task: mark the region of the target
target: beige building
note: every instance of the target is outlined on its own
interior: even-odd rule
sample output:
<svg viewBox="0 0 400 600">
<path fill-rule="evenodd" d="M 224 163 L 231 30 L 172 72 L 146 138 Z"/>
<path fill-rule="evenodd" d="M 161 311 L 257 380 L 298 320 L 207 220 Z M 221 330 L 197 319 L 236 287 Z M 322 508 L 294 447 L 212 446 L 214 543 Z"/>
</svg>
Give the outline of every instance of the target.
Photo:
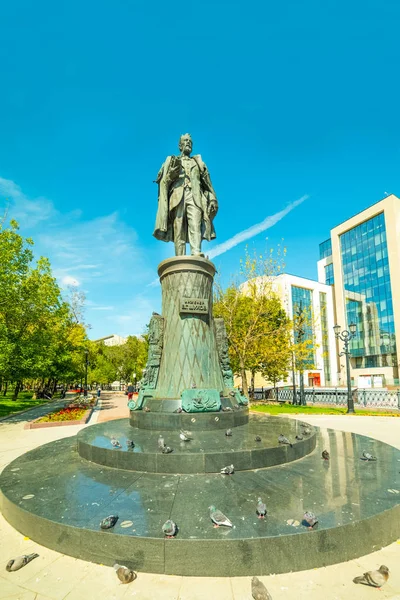
<svg viewBox="0 0 400 600">
<path fill-rule="evenodd" d="M 318 280 L 333 287 L 336 323 L 346 330 L 351 323 L 355 323 L 357 327 L 356 337 L 350 342 L 351 360 L 351 375 L 354 385 L 361 387 L 384 387 L 399 383 L 399 368 L 397 352 L 400 342 L 400 199 L 392 194 L 332 229 L 328 240 L 320 244 L 320 259 L 318 263 Z M 345 382 L 345 359 L 339 359 L 337 368 L 341 382 Z M 342 342 L 338 342 L 337 354 L 342 350 Z"/>
</svg>

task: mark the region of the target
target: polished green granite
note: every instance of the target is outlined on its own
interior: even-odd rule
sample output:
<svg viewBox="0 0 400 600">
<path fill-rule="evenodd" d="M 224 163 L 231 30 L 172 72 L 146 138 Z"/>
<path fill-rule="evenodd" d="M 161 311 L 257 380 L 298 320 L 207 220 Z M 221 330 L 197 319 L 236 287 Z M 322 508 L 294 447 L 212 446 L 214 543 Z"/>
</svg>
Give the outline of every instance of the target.
<svg viewBox="0 0 400 600">
<path fill-rule="evenodd" d="M 209 473 L 191 474 L 141 473 L 100 466 L 78 456 L 75 437 L 50 443 L 25 454 L 8 465 L 0 477 L 2 511 L 6 519 L 17 529 L 34 540 L 56 550 L 84 559 L 111 565 L 115 560 L 143 571 L 173 574 L 209 576 L 260 575 L 318 567 L 355 558 L 388 544 L 400 536 L 400 451 L 376 440 L 350 433 L 330 430 L 317 430 L 317 448 L 302 459 L 274 467 L 240 471 L 231 476 Z M 231 519 L 234 527 L 213 529 L 208 509 L 213 503 Z M 301 523 L 304 510 L 311 510 L 319 516 L 318 529 L 309 532 Z M 161 526 L 170 517 L 180 526 L 176 539 L 164 539 Z M 99 527 L 100 520 L 110 514 L 119 514 L 119 521 L 112 530 L 102 531 Z M 267 503 L 268 515 L 265 520 L 258 519 L 255 512 L 258 495 Z M 378 461 L 369 463 L 359 460 L 364 449 L 377 457 Z M 323 448 L 330 452 L 331 460 L 327 462 L 320 459 Z M 292 519 L 299 521 L 297 528 L 287 523 Z"/>
<path fill-rule="evenodd" d="M 179 437 L 179 430 L 175 431 L 161 429 L 149 430 L 131 427 L 128 419 L 121 419 L 91 426 L 82 430 L 77 436 L 78 452 L 83 458 L 102 465 L 126 470 L 165 473 L 187 473 L 218 472 L 228 464 L 234 464 L 235 470 L 248 470 L 286 463 L 303 457 L 314 449 L 316 441 L 315 429 L 300 441 L 294 438 L 302 433 L 301 422 L 290 419 L 271 417 L 264 415 L 251 415 L 248 424 L 232 428 L 232 436 L 227 437 L 224 430 L 193 430 L 191 442 L 182 442 Z M 163 455 L 158 448 L 158 439 L 160 434 L 164 437 L 165 443 L 173 449 L 173 454 Z M 293 447 L 278 444 L 278 433 L 282 433 L 293 442 Z M 110 442 L 113 436 L 121 443 L 122 448 L 114 448 Z M 134 440 L 135 449 L 127 449 L 126 439 Z M 261 437 L 261 441 L 254 440 L 257 435 Z"/>
</svg>

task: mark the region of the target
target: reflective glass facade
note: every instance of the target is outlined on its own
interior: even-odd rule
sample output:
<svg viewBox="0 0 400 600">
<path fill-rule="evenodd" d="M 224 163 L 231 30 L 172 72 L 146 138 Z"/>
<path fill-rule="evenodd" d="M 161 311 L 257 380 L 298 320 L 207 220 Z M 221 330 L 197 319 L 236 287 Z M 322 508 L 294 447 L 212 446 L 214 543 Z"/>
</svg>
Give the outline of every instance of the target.
<svg viewBox="0 0 400 600">
<path fill-rule="evenodd" d="M 332 251 L 331 238 L 329 238 L 329 239 L 323 242 L 319 245 L 320 255 L 320 259 L 327 257 L 332 255 Z"/>
<path fill-rule="evenodd" d="M 323 360 L 325 380 L 325 385 L 330 385 L 331 381 L 330 365 L 329 356 L 329 338 L 328 327 L 327 308 L 327 304 L 326 293 L 320 292 L 319 296 L 320 304 L 321 331 L 322 335 L 322 342 Z"/>
<path fill-rule="evenodd" d="M 308 289 L 295 286 L 292 286 L 292 297 L 293 319 L 296 319 L 300 310 L 302 315 L 302 326 L 303 336 L 298 335 L 297 327 L 295 328 L 294 333 L 295 343 L 310 340 L 312 343 L 314 338 L 312 324 L 313 315 L 312 306 L 312 291 Z M 312 367 L 314 363 L 314 350 L 312 345 L 310 344 L 309 356 L 302 361 L 304 368 Z"/>
<path fill-rule="evenodd" d="M 390 366 L 396 362 L 396 353 L 393 309 L 389 270 L 384 213 L 381 213 L 348 231 L 340 236 L 341 257 L 347 317 L 347 326 L 353 321 L 357 326 L 357 336 L 350 342 L 351 355 L 356 358 L 354 367 L 359 368 Z"/>
<path fill-rule="evenodd" d="M 331 263 L 325 266 L 325 283 L 328 285 L 333 285 L 334 283 L 334 278 L 333 263 Z"/>
</svg>

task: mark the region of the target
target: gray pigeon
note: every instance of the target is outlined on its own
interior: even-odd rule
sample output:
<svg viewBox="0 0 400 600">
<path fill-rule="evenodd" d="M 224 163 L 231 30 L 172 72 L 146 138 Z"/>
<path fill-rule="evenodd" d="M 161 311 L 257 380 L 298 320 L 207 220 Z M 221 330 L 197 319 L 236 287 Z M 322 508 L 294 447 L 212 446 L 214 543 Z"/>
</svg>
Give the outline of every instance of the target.
<svg viewBox="0 0 400 600">
<path fill-rule="evenodd" d="M 234 474 L 234 468 L 233 464 L 231 464 L 221 469 L 221 474 L 230 475 Z"/>
<path fill-rule="evenodd" d="M 109 529 L 115 526 L 119 518 L 117 515 L 110 515 L 104 519 L 100 522 L 100 525 L 101 529 Z"/>
<path fill-rule="evenodd" d="M 303 440 L 303 437 L 301 435 L 297 435 L 296 434 L 295 439 L 299 441 Z"/>
<path fill-rule="evenodd" d="M 145 406 L 143 410 L 145 411 L 143 412 L 151 412 L 151 409 L 149 407 Z"/>
<path fill-rule="evenodd" d="M 310 511 L 306 511 L 304 514 L 304 521 L 307 522 L 307 523 L 309 527 L 307 528 L 311 529 L 315 527 L 318 523 L 318 519 L 315 514 Z"/>
<path fill-rule="evenodd" d="M 161 450 L 163 450 L 165 446 L 165 444 L 164 437 L 160 433 L 158 440 L 158 448 Z"/>
<path fill-rule="evenodd" d="M 111 444 L 114 445 L 112 446 L 116 448 L 120 448 L 122 447 L 119 441 L 114 437 L 111 438 Z"/>
<path fill-rule="evenodd" d="M 252 589 L 252 596 L 254 600 L 272 600 L 272 598 L 264 584 L 256 577 L 254 577 L 253 576 L 251 585 Z"/>
<path fill-rule="evenodd" d="M 172 453 L 173 451 L 173 449 L 172 448 L 168 446 L 164 446 L 163 450 L 162 448 L 162 453 L 165 454 Z"/>
<path fill-rule="evenodd" d="M 361 459 L 361 460 L 368 461 L 375 461 L 378 459 L 369 453 L 365 451 L 364 451 L 362 456 Z"/>
<path fill-rule="evenodd" d="M 19 556 L 16 558 L 9 561 L 6 566 L 6 570 L 10 572 L 19 570 L 20 569 L 39 556 L 37 553 L 31 553 L 33 554 Z"/>
<path fill-rule="evenodd" d="M 328 451 L 327 450 L 323 450 L 322 453 L 322 458 L 327 461 L 329 461 L 330 457 L 330 455 Z"/>
<path fill-rule="evenodd" d="M 258 435 L 255 436 L 255 441 L 259 442 L 262 441 L 261 437 Z"/>
<path fill-rule="evenodd" d="M 385 565 L 381 565 L 379 569 L 367 572 L 360 576 L 353 579 L 353 583 L 359 583 L 370 586 L 374 587 L 379 588 L 387 582 L 389 577 L 389 569 Z"/>
<path fill-rule="evenodd" d="M 227 407 L 222 408 L 222 411 L 227 412 L 233 412 L 233 409 L 231 407 L 227 406 Z"/>
<path fill-rule="evenodd" d="M 225 526 L 229 527 L 233 527 L 233 526 L 230 520 L 219 510 L 213 505 L 209 506 L 210 513 L 210 517 L 213 523 L 214 523 L 214 527 Z"/>
<path fill-rule="evenodd" d="M 306 426 L 303 430 L 303 435 L 307 436 L 311 434 L 311 429 L 307 427 Z"/>
<path fill-rule="evenodd" d="M 174 413 L 178 413 L 178 414 L 183 412 L 183 411 L 182 407 L 178 407 L 174 412 Z"/>
<path fill-rule="evenodd" d="M 133 581 L 137 578 L 137 575 L 133 570 L 129 569 L 125 566 L 120 565 L 116 563 L 115 565 L 114 563 L 114 568 L 119 579 L 123 584 L 127 584 Z"/>
<path fill-rule="evenodd" d="M 292 443 L 289 441 L 287 437 L 286 437 L 282 434 L 280 434 L 278 438 L 278 443 L 281 444 L 290 445 L 288 446 L 292 447 Z"/>
<path fill-rule="evenodd" d="M 257 514 L 259 518 L 265 518 L 266 514 L 267 516 L 267 511 L 266 504 L 262 502 L 262 500 L 260 496 L 258 499 L 256 510 L 256 514 Z"/>
<path fill-rule="evenodd" d="M 127 439 L 126 442 L 128 450 L 129 449 L 133 449 L 135 446 L 134 442 L 131 440 Z"/>
<path fill-rule="evenodd" d="M 232 428 L 231 430 L 230 428 L 226 430 L 225 435 L 225 436 L 229 437 L 233 435 Z"/>
<path fill-rule="evenodd" d="M 162 529 L 165 536 L 165 537 L 169 538 L 173 538 L 176 534 L 178 530 L 176 523 L 173 520 L 169 519 L 163 524 Z"/>
<path fill-rule="evenodd" d="M 193 439 L 191 436 L 191 432 L 183 430 L 180 430 L 180 439 L 185 442 L 191 441 Z"/>
</svg>

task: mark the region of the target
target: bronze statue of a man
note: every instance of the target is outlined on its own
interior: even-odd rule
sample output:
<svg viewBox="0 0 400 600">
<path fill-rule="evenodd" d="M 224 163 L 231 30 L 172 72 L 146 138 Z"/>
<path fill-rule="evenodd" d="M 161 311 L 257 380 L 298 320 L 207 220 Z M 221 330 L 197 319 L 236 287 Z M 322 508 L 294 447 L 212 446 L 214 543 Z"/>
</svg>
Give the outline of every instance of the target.
<svg viewBox="0 0 400 600">
<path fill-rule="evenodd" d="M 156 181 L 159 187 L 158 192 L 158 207 L 155 228 L 153 235 L 163 241 L 174 241 L 176 256 L 186 255 L 186 243 L 190 243 L 190 252 L 192 256 L 204 256 L 201 252 L 202 239 L 210 240 L 216 238 L 213 221 L 218 209 L 218 205 L 216 197 L 207 168 L 200 155 L 191 156 L 192 148 L 192 140 L 190 134 L 185 134 L 180 137 L 179 145 L 180 155 L 167 157 L 158 174 Z"/>
</svg>

